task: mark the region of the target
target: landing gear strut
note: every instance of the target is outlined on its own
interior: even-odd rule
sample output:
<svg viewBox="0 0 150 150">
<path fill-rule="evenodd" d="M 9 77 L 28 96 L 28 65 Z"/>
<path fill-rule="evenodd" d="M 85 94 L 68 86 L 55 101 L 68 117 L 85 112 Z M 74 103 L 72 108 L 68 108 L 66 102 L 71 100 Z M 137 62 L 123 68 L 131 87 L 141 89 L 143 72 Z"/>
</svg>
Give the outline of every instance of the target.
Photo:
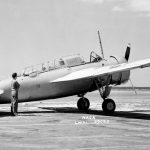
<svg viewBox="0 0 150 150">
<path fill-rule="evenodd" d="M 97 89 L 98 89 L 100 94 L 103 99 L 104 100 L 102 104 L 102 108 L 103 112 L 108 114 L 109 113 L 113 113 L 114 112 L 116 108 L 116 104 L 115 103 L 112 99 L 106 97 L 108 97 L 109 96 L 111 88 L 107 85 L 109 85 L 109 81 L 110 79 L 109 77 L 106 85 L 104 89 L 104 87 L 101 81 L 100 82 L 101 88 L 99 88 L 99 85 L 97 80 L 95 80 L 95 85 L 96 83 Z"/>
<path fill-rule="evenodd" d="M 77 105 L 78 109 L 81 111 L 87 111 L 89 109 L 90 103 L 88 99 L 84 97 L 82 97 L 78 100 Z"/>
</svg>

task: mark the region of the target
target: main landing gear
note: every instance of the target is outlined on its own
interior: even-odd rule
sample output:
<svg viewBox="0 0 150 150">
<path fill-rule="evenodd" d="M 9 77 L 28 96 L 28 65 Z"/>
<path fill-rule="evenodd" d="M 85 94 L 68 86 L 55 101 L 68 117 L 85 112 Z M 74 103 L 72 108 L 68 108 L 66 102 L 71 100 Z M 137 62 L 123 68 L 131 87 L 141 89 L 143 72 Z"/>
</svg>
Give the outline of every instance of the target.
<svg viewBox="0 0 150 150">
<path fill-rule="evenodd" d="M 103 101 L 102 105 L 102 109 L 104 113 L 109 114 L 114 112 L 116 108 L 116 104 L 115 103 L 112 99 L 106 97 L 110 96 L 109 95 L 111 90 L 111 87 L 108 86 L 108 83 L 105 87 L 101 85 L 103 84 L 100 83 L 101 86 L 99 86 L 99 83 L 95 80 L 95 85 L 96 83 L 97 89 L 98 89 L 100 94 L 104 101 Z M 80 111 L 87 111 L 89 109 L 90 103 L 88 99 L 84 97 L 84 94 L 80 95 L 78 95 L 80 98 L 77 103 L 77 106 Z"/>
<path fill-rule="evenodd" d="M 109 114 L 114 112 L 116 107 L 116 106 L 115 102 L 111 99 L 108 98 L 104 100 L 102 104 L 102 109 L 104 113 Z M 78 100 L 77 105 L 78 109 L 81 111 L 86 111 L 84 112 L 88 111 L 89 107 L 90 107 L 90 103 L 88 99 L 84 97 L 82 97 Z"/>
</svg>

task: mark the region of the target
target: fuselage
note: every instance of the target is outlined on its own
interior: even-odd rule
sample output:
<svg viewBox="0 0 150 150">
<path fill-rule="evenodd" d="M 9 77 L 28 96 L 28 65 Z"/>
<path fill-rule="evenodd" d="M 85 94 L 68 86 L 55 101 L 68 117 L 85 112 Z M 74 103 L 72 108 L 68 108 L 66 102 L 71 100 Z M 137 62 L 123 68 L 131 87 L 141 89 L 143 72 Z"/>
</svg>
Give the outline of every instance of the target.
<svg viewBox="0 0 150 150">
<path fill-rule="evenodd" d="M 57 83 L 51 82 L 51 81 L 69 74 L 73 72 L 89 68 L 98 68 L 103 67 L 109 65 L 111 65 L 109 61 L 103 60 L 99 61 L 101 62 L 86 63 L 69 67 L 64 67 L 38 73 L 39 72 L 32 72 L 28 75 L 26 76 L 22 75 L 17 78 L 17 82 L 18 81 L 20 85 L 19 94 L 18 96 L 19 102 L 23 102 L 41 100 L 59 98 L 69 96 L 77 95 L 97 90 L 97 88 L 92 79 L 81 79 L 64 82 L 55 82 Z M 0 96 L 0 103 L 9 103 L 11 99 L 11 79 L 7 79 L 7 80 L 0 81 L 0 88 L 3 92 Z M 114 85 L 115 84 L 117 85 L 125 82 L 128 81 L 130 75 L 130 71 L 126 71 L 124 72 L 114 73 L 111 77 L 111 79 L 108 83 Z M 103 83 L 99 86 L 105 86 L 108 82 L 108 78 L 109 77 L 105 76 L 104 77 L 100 77 L 100 79 Z M 125 58 L 120 61 L 114 59 L 113 64 L 124 63 L 126 63 Z"/>
</svg>

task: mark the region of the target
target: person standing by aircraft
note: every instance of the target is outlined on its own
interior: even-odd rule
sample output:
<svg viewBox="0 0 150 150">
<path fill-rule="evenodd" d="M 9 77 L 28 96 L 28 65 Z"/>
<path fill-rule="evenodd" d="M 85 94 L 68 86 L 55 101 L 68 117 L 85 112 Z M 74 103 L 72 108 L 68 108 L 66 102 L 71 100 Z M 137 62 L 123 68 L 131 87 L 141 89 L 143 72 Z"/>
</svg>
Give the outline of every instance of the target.
<svg viewBox="0 0 150 150">
<path fill-rule="evenodd" d="M 13 73 L 12 76 L 13 80 L 12 78 L 11 87 L 11 114 L 12 116 L 16 116 L 17 115 L 18 107 L 18 91 L 20 87 L 20 85 L 17 81 L 17 73 Z"/>
</svg>

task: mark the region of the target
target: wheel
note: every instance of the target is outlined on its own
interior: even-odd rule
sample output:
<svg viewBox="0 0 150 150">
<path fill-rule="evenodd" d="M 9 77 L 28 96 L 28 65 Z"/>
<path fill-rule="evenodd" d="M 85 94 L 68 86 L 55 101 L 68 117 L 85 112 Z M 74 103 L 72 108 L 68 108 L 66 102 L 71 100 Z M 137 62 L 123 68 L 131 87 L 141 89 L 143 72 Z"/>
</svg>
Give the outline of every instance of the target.
<svg viewBox="0 0 150 150">
<path fill-rule="evenodd" d="M 115 102 L 111 99 L 105 99 L 102 104 L 102 108 L 104 113 L 113 113 L 115 110 L 116 106 Z"/>
<path fill-rule="evenodd" d="M 83 97 L 79 99 L 77 103 L 77 106 L 80 111 L 87 111 L 89 109 L 90 103 L 88 99 L 84 97 Z"/>
</svg>

